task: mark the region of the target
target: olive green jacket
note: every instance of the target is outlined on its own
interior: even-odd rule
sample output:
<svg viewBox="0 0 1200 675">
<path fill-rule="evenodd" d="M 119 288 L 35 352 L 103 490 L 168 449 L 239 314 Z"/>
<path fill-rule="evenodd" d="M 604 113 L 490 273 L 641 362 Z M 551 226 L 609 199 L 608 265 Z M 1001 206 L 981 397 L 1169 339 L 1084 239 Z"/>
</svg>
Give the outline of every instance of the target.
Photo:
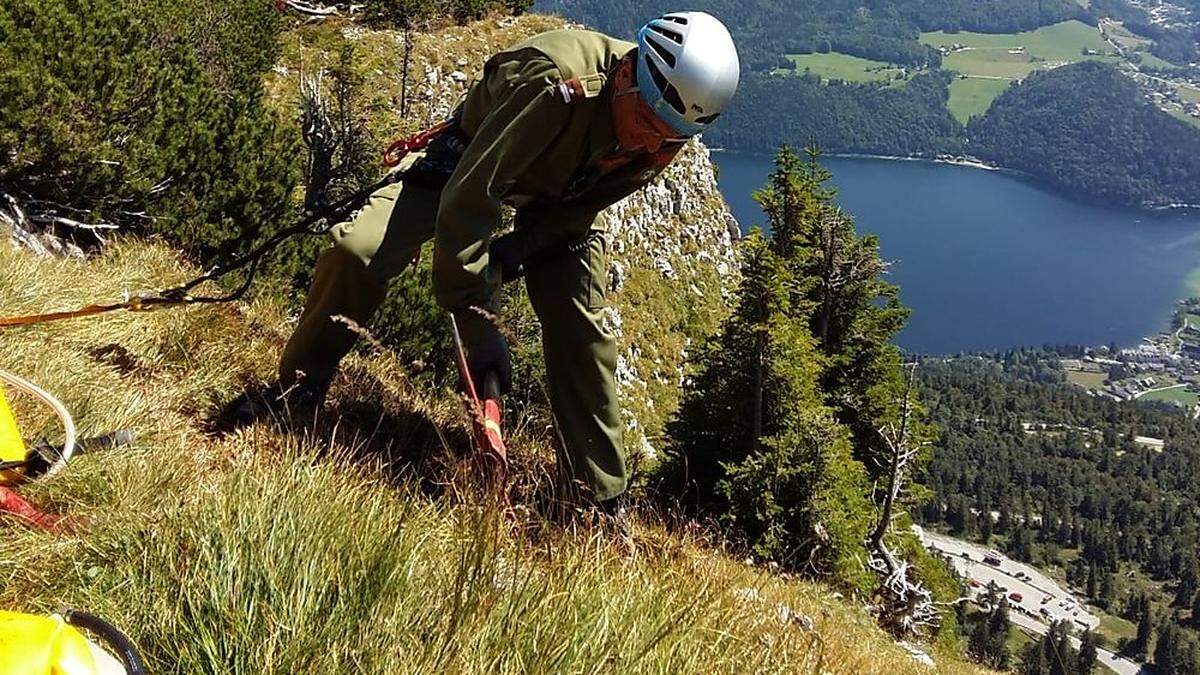
<svg viewBox="0 0 1200 675">
<path fill-rule="evenodd" d="M 604 85 L 608 74 L 635 45 L 589 31 L 559 30 L 540 34 L 492 57 L 471 87 L 459 111 L 459 124 L 471 141 L 441 195 L 435 232 L 434 287 L 439 304 L 453 311 L 471 306 L 488 307 L 500 282 L 499 268 L 489 265 L 488 250 L 492 236 L 501 225 L 503 204 L 516 208 L 515 224 L 530 254 L 587 233 L 600 211 L 645 185 L 661 171 L 666 162 L 647 154 L 629 155 L 617 169 L 598 169 L 596 161 L 621 152 L 612 127 L 610 97 Z"/>
</svg>

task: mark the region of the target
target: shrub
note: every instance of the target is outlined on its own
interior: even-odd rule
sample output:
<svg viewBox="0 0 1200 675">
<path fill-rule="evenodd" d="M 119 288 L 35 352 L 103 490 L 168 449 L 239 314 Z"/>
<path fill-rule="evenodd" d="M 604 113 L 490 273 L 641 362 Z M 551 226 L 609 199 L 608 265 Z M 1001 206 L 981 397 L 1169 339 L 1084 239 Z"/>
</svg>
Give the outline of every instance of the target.
<svg viewBox="0 0 1200 675">
<path fill-rule="evenodd" d="M 0 168 L 0 187 L 37 211 L 114 224 L 133 231 L 166 234 L 205 261 L 242 248 L 283 219 L 295 177 L 295 143 L 260 104 L 260 76 L 274 57 L 273 41 L 278 19 L 263 11 L 254 11 L 250 0 L 228 0 L 205 12 L 199 2 L 167 3 L 160 0 L 12 0 L 0 6 Z"/>
</svg>

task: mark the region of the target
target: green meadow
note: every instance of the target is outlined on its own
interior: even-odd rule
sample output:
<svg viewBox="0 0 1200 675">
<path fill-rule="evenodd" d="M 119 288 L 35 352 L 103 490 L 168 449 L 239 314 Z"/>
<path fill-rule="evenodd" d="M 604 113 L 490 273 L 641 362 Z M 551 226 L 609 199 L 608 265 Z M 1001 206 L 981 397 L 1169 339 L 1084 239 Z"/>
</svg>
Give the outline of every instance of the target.
<svg viewBox="0 0 1200 675">
<path fill-rule="evenodd" d="M 994 99 L 1002 93 L 1012 81 L 1022 79 L 1035 70 L 1057 67 L 1087 59 L 1097 59 L 1115 62 L 1120 60 L 1095 27 L 1072 20 L 1021 33 L 991 34 L 968 32 L 949 33 L 942 31 L 922 33 L 920 41 L 936 48 L 959 49 L 944 56 L 942 67 L 967 77 L 955 81 L 951 86 L 949 108 L 958 120 L 966 122 L 971 116 L 984 113 Z M 1085 50 L 1097 51 L 1099 55 L 1084 55 Z"/>
<path fill-rule="evenodd" d="M 825 80 L 838 79 L 849 82 L 887 81 L 892 80 L 907 81 L 907 77 L 902 69 L 892 64 L 834 52 L 793 55 L 788 56 L 796 65 L 796 73 L 803 73 L 807 70 Z"/>
</svg>

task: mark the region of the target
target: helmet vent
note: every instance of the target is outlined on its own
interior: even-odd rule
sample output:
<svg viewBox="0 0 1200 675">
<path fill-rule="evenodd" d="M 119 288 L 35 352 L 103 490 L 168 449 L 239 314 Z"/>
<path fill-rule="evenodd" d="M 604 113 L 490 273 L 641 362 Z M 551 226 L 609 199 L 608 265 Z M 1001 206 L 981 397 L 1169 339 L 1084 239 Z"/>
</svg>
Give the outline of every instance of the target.
<svg viewBox="0 0 1200 675">
<path fill-rule="evenodd" d="M 666 89 L 663 92 L 663 97 L 671 106 L 675 111 L 681 115 L 685 114 L 686 108 L 676 88 L 672 85 L 668 85 Z"/>
<path fill-rule="evenodd" d="M 680 34 L 672 30 L 668 30 L 660 26 L 651 24 L 649 29 L 671 40 L 677 44 L 682 45 L 683 43 L 683 36 Z"/>
<path fill-rule="evenodd" d="M 676 65 L 676 57 L 664 45 L 659 42 L 659 38 L 645 40 L 647 45 L 661 58 L 666 62 L 667 66 L 673 69 Z"/>
<path fill-rule="evenodd" d="M 644 58 L 652 78 L 655 84 L 662 93 L 663 97 L 674 110 L 681 115 L 685 114 L 686 108 L 681 97 L 675 87 L 670 83 L 655 63 L 647 55 Z"/>
<path fill-rule="evenodd" d="M 667 15 L 669 16 L 663 16 L 661 20 L 673 22 L 682 25 L 687 25 L 688 21 L 685 17 L 675 16 Z"/>
<path fill-rule="evenodd" d="M 663 73 L 647 54 L 644 59 L 656 87 L 661 91 L 665 90 L 670 85 Z"/>
<path fill-rule="evenodd" d="M 719 116 L 720 118 L 720 113 L 716 113 L 711 115 L 699 117 L 696 119 L 696 123 L 703 125 L 707 125 L 713 123 Z"/>
</svg>

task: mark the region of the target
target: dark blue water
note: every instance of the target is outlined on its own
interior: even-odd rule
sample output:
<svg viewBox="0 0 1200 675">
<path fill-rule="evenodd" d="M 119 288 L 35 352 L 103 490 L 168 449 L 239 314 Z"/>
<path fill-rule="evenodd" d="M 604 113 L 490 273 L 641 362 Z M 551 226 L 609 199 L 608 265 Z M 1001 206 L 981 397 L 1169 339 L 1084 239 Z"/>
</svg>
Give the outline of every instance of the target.
<svg viewBox="0 0 1200 675">
<path fill-rule="evenodd" d="M 1157 215 L 1133 210 L 1095 207 L 1043 190 L 1024 180 L 998 172 L 934 163 L 850 158 L 826 158 L 842 207 L 856 218 L 859 231 L 879 234 L 883 256 L 894 262 L 889 279 L 900 286 L 902 301 L 913 310 L 908 326 L 897 339 L 901 347 L 929 354 L 1054 344 L 1131 344 L 1167 326 L 1174 301 L 1200 291 L 1190 289 L 1200 278 L 1200 214 Z M 712 156 L 720 168 L 720 186 L 744 230 L 765 220 L 749 194 L 763 185 L 773 165 L 770 157 L 717 152 Z"/>
</svg>

